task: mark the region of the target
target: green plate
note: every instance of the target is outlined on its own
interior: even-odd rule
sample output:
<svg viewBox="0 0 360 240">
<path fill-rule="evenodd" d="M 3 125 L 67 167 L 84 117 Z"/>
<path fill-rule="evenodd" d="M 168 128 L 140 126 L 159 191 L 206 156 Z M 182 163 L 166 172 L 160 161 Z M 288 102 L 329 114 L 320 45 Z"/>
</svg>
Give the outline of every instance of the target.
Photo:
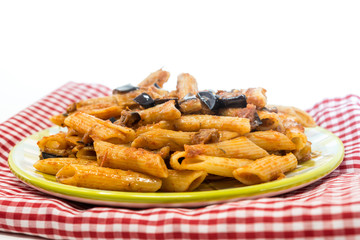
<svg viewBox="0 0 360 240">
<path fill-rule="evenodd" d="M 141 193 L 99 190 L 78 187 L 61 184 L 56 182 L 54 176 L 40 173 L 32 166 L 39 158 L 40 151 L 36 143 L 40 139 L 45 136 L 51 135 L 63 130 L 58 127 L 53 127 L 37 133 L 25 139 L 17 144 L 12 150 L 9 155 L 9 166 L 15 176 L 28 185 L 43 192 L 59 197 L 75 201 L 98 205 L 116 206 L 134 208 L 163 207 L 197 207 L 211 204 L 273 196 L 289 192 L 308 185 L 318 180 L 327 175 L 337 168 L 342 161 L 344 156 L 344 148 L 340 139 L 330 132 L 320 127 L 310 128 L 306 128 L 306 134 L 312 145 L 312 151 L 319 154 L 310 160 L 301 164 L 293 171 L 287 174 L 286 178 L 266 183 L 250 186 L 244 186 L 234 179 L 219 180 L 203 183 L 195 192 L 173 193 Z"/>
</svg>

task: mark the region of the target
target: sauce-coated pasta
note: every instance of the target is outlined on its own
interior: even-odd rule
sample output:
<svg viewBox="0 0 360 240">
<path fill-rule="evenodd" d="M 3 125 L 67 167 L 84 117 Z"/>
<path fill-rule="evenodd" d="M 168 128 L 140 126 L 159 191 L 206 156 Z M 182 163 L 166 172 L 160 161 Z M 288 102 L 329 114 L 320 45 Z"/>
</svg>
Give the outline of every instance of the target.
<svg viewBox="0 0 360 240">
<path fill-rule="evenodd" d="M 155 192 L 156 191 L 194 191 L 204 181 L 211 181 L 214 177 L 235 179 L 246 185 L 258 184 L 286 177 L 286 173 L 295 169 L 299 162 L 311 159 L 311 145 L 304 132 L 304 128 L 316 125 L 312 118 L 304 111 L 297 108 L 267 105 L 266 89 L 260 88 L 238 89 L 230 91 L 199 91 L 195 78 L 186 72 L 178 76 L 176 90 L 166 91 L 163 87 L 171 73 L 160 69 L 147 77 L 136 86 L 130 84 L 114 89 L 113 94 L 109 96 L 84 100 L 71 104 L 64 113 L 49 118 L 54 124 L 67 127 L 68 131 L 45 137 L 38 142 L 41 153 L 40 160 L 33 165 L 37 170 L 49 174 L 55 175 L 58 182 L 71 185 L 108 190 Z"/>
</svg>

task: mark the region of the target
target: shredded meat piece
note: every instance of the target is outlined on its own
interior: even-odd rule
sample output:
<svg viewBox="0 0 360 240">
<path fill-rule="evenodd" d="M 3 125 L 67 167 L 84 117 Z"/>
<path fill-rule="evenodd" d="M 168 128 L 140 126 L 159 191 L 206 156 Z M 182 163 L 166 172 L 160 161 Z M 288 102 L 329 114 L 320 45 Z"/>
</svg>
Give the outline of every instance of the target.
<svg viewBox="0 0 360 240">
<path fill-rule="evenodd" d="M 217 129 L 200 129 L 196 134 L 195 133 L 191 140 L 191 144 L 199 144 L 214 143 L 219 141 L 220 135 Z"/>
<path fill-rule="evenodd" d="M 253 129 L 257 127 L 257 126 L 261 124 L 261 121 L 258 116 L 256 110 L 256 106 L 252 104 L 247 104 L 247 107 L 245 108 L 228 108 L 220 109 L 219 114 L 224 116 L 228 116 L 244 118 L 248 118 L 250 121 L 251 129 Z"/>
<path fill-rule="evenodd" d="M 130 127 L 137 123 L 141 119 L 139 113 L 135 111 L 130 111 L 124 110 L 121 112 L 121 116 L 120 119 L 115 122 L 113 123 L 118 125 Z"/>
<path fill-rule="evenodd" d="M 95 125 L 91 127 L 89 131 L 86 132 L 83 136 L 81 140 L 82 143 L 85 144 L 85 145 L 93 142 L 93 140 L 90 135 L 91 135 L 91 132 L 96 125 Z"/>
<path fill-rule="evenodd" d="M 187 150 L 186 147 L 188 145 L 183 146 L 185 147 L 186 157 L 191 158 L 195 157 L 204 153 L 204 149 L 192 148 L 191 148 Z"/>
</svg>

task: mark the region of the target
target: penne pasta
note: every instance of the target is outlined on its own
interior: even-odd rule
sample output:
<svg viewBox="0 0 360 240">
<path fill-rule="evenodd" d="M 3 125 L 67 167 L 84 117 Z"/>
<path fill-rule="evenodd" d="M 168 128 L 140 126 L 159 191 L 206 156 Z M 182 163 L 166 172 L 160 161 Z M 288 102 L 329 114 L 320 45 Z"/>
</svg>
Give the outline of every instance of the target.
<svg viewBox="0 0 360 240">
<path fill-rule="evenodd" d="M 84 145 L 84 142 L 82 141 L 82 137 L 75 135 L 67 135 L 65 138 L 68 144 L 72 146 Z"/>
<path fill-rule="evenodd" d="M 168 146 L 164 146 L 166 147 L 162 147 L 161 149 L 153 151 L 155 153 L 160 155 L 162 157 L 160 158 L 167 159 L 170 157 L 170 147 Z"/>
<path fill-rule="evenodd" d="M 184 170 L 182 166 L 181 167 L 181 162 L 184 158 L 185 160 L 186 155 L 185 151 L 177 151 L 173 153 L 170 158 L 170 164 L 173 169 L 178 170 Z"/>
<path fill-rule="evenodd" d="M 202 105 L 199 99 L 194 95 L 188 95 L 188 96 L 181 101 L 180 101 L 179 105 L 180 107 L 180 111 L 183 113 L 194 113 L 202 110 Z"/>
<path fill-rule="evenodd" d="M 306 127 L 314 127 L 317 125 L 316 123 L 310 115 L 306 112 L 302 110 L 295 107 L 289 106 L 282 106 L 276 105 L 275 107 L 277 108 L 280 113 L 296 118 L 294 119 L 303 126 Z"/>
<path fill-rule="evenodd" d="M 262 123 L 261 125 L 256 127 L 256 130 L 264 131 L 269 130 L 275 130 L 281 132 L 285 131 L 284 130 L 281 120 L 277 113 L 267 111 L 263 110 L 258 110 L 257 113 Z"/>
<path fill-rule="evenodd" d="M 131 170 L 142 173 L 162 178 L 166 178 L 168 174 L 167 168 L 164 161 L 159 154 L 153 153 L 140 148 L 126 147 L 109 143 L 104 141 L 96 140 L 94 142 L 94 146 L 97 157 L 98 165 L 102 167 L 106 167 L 119 169 L 126 170 Z"/>
<path fill-rule="evenodd" d="M 298 150 L 293 151 L 293 153 L 296 157 L 298 161 L 299 162 L 303 162 L 311 159 L 312 154 L 311 149 L 311 142 L 307 141 L 306 146 Z"/>
<path fill-rule="evenodd" d="M 246 137 L 252 141 L 254 143 L 267 151 L 288 150 L 294 150 L 296 146 L 295 145 L 287 136 L 279 132 L 273 131 L 274 130 L 269 130 L 267 131 L 257 131 L 246 134 Z"/>
<path fill-rule="evenodd" d="M 132 147 L 141 148 L 145 148 L 154 150 L 155 149 L 159 149 L 165 146 L 169 146 L 171 151 L 179 151 L 184 150 L 184 144 L 190 144 L 192 137 L 195 133 L 191 132 L 184 132 L 162 129 L 154 129 L 139 135 L 137 138 L 135 138 L 131 145 Z"/>
<path fill-rule="evenodd" d="M 253 88 L 243 89 L 238 92 L 240 92 L 245 95 L 247 99 L 247 103 L 253 104 L 254 105 L 259 109 L 261 109 L 265 107 L 267 103 L 266 90 L 263 88 L 259 87 L 257 88 Z"/>
<path fill-rule="evenodd" d="M 293 107 L 273 106 L 267 104 L 266 90 L 262 88 L 234 89 L 230 91 L 199 90 L 196 79 L 188 73 L 178 74 L 176 88 L 169 91 L 162 88 L 168 80 L 171 73 L 160 69 L 148 75 L 139 85 L 128 84 L 114 89 L 110 96 L 79 100 L 69 105 L 63 113 L 51 117 L 50 121 L 58 126 L 67 127 L 67 132 L 45 137 L 38 142 L 41 153 L 39 161 L 33 166 L 40 171 L 57 175 L 57 180 L 62 183 L 77 186 L 110 190 L 154 192 L 159 190 L 166 192 L 171 191 L 180 192 L 196 190 L 208 174 L 206 181 L 212 184 L 218 179 L 224 179 L 241 186 L 266 182 L 285 177 L 284 173 L 294 170 L 299 162 L 309 160 L 314 154 L 305 134 L 304 127 L 316 126 L 315 122 L 307 112 Z"/>
<path fill-rule="evenodd" d="M 76 153 L 76 157 L 82 159 L 97 160 L 96 153 L 93 146 L 87 146 L 80 148 Z"/>
<path fill-rule="evenodd" d="M 137 85 L 140 87 L 147 87 L 152 86 L 156 83 L 159 87 L 163 87 L 163 84 L 169 79 L 170 75 L 170 73 L 161 69 L 158 70 L 152 73 L 148 76 L 141 82 Z"/>
<path fill-rule="evenodd" d="M 202 155 L 198 155 L 192 158 L 185 157 L 178 166 L 174 161 L 170 164 L 174 164 L 174 168 L 180 166 L 181 169 L 192 170 L 201 170 L 205 171 L 210 174 L 226 177 L 233 177 L 232 172 L 236 169 L 251 163 L 253 162 L 253 160 L 245 159 L 232 158 L 218 157 Z"/>
<path fill-rule="evenodd" d="M 37 142 L 38 147 L 39 147 L 41 152 L 63 157 L 68 157 L 71 152 L 70 146 L 67 141 L 66 138 L 66 134 L 63 132 L 61 132 L 56 134 L 42 138 L 41 140 Z"/>
<path fill-rule="evenodd" d="M 162 104 L 160 104 L 154 107 L 144 110 L 138 112 L 140 116 L 141 120 L 141 124 L 150 124 L 162 121 L 163 120 L 169 120 L 169 121 L 177 119 L 181 117 L 181 113 L 175 106 L 175 102 L 173 99 Z"/>
<path fill-rule="evenodd" d="M 44 137 L 40 140 L 37 143 L 41 151 L 46 151 L 46 149 L 66 149 L 68 146 L 68 144 L 66 140 L 66 134 L 63 132 L 61 132 L 50 136 Z"/>
<path fill-rule="evenodd" d="M 263 157 L 268 155 L 267 151 L 266 151 L 255 144 L 245 137 L 243 136 L 237 138 L 221 142 L 209 144 L 185 145 L 186 157 L 190 158 L 199 155 L 203 155 L 223 157 L 236 158 L 255 159 Z"/>
<path fill-rule="evenodd" d="M 143 174 L 131 171 L 126 171 L 118 169 L 114 169 L 90 165 L 69 164 L 61 169 L 56 175 L 56 180 L 61 183 L 74 186 L 98 189 L 107 190 L 121 191 L 144 192 L 154 192 L 160 189 L 162 183 L 160 179 Z"/>
<path fill-rule="evenodd" d="M 195 95 L 197 94 L 198 90 L 197 82 L 193 76 L 187 73 L 183 73 L 177 76 L 177 84 L 176 89 L 178 98 L 181 99 L 182 99 L 188 95 L 188 94 Z"/>
<path fill-rule="evenodd" d="M 53 124 L 63 127 L 65 126 L 64 122 L 65 118 L 69 115 L 67 114 L 60 114 L 52 116 L 49 119 Z"/>
<path fill-rule="evenodd" d="M 116 101 L 117 105 L 124 108 L 129 107 L 137 106 L 137 103 L 133 100 L 135 97 L 145 91 L 139 89 L 128 93 L 120 94 L 116 94 L 112 95 L 113 97 Z"/>
<path fill-rule="evenodd" d="M 72 112 L 77 109 L 92 105 L 98 105 L 100 104 L 108 106 L 115 105 L 117 105 L 118 101 L 117 101 L 116 97 L 112 96 L 107 96 L 103 97 L 93 98 L 82 100 L 76 103 L 75 108 L 71 108 L 73 109 L 69 111 Z"/>
<path fill-rule="evenodd" d="M 124 126 L 132 127 L 137 124 L 140 125 L 153 124 L 157 122 L 169 120 L 173 120 L 181 117 L 181 113 L 175 106 L 175 100 L 170 100 L 166 102 L 144 110 L 136 111 L 128 110 L 130 111 L 122 111 L 121 116 L 118 122 Z"/>
<path fill-rule="evenodd" d="M 174 121 L 175 127 L 177 130 L 184 131 L 198 131 L 201 129 L 207 129 L 212 128 L 220 130 L 231 131 L 239 133 L 241 135 L 243 135 L 250 132 L 250 124 L 249 119 L 245 118 L 232 117 L 224 116 L 202 115 L 186 115 Z"/>
<path fill-rule="evenodd" d="M 52 175 L 56 175 L 56 174 L 60 169 L 69 164 L 93 165 L 97 166 L 97 162 L 92 160 L 75 158 L 50 158 L 46 159 L 39 160 L 32 166 L 40 172 Z"/>
<path fill-rule="evenodd" d="M 90 109 L 86 110 L 84 109 L 80 111 L 90 115 L 91 115 L 97 118 L 104 119 L 108 119 L 114 117 L 119 117 L 121 114 L 122 110 L 124 110 L 124 107 L 123 107 L 115 105 L 111 106 L 98 109 Z"/>
<path fill-rule="evenodd" d="M 166 121 L 160 121 L 160 122 L 152 124 L 148 124 L 144 126 L 142 126 L 136 129 L 136 137 L 143 133 L 153 130 L 157 129 L 161 129 L 174 130 L 174 124 L 172 122 Z"/>
<path fill-rule="evenodd" d="M 220 142 L 232 139 L 240 136 L 240 134 L 236 132 L 230 131 L 219 131 L 219 142 Z"/>
<path fill-rule="evenodd" d="M 286 119 L 283 115 L 282 118 L 283 125 L 285 129 L 285 134 L 295 145 L 295 149 L 298 150 L 299 150 L 305 147 L 307 142 L 307 138 L 304 132 L 304 127 L 297 122 L 293 119 L 288 117 Z"/>
<path fill-rule="evenodd" d="M 271 181 L 283 176 L 283 174 L 295 169 L 297 165 L 297 159 L 292 153 L 288 153 L 288 154 L 284 156 L 270 155 L 256 160 L 252 163 L 234 170 L 233 173 L 234 177 L 242 183 L 247 185 L 251 185 Z"/>
<path fill-rule="evenodd" d="M 177 84 L 176 88 L 177 96 L 179 100 L 180 111 L 184 113 L 191 113 L 200 111 L 202 109 L 202 105 L 200 101 L 201 100 L 196 97 L 196 95 L 198 91 L 197 83 L 194 77 L 187 73 L 183 73 L 178 76 L 177 80 Z"/>
<path fill-rule="evenodd" d="M 110 122 L 104 121 L 82 112 L 78 112 L 71 115 L 65 119 L 65 123 L 68 127 L 73 129 L 82 134 L 88 134 L 91 138 L 96 139 L 105 140 L 114 143 L 126 143 L 132 140 L 135 136 L 135 131 L 132 129 L 113 124 Z"/>
<path fill-rule="evenodd" d="M 161 185 L 160 191 L 167 192 L 180 192 L 193 191 L 203 182 L 207 175 L 208 174 L 204 171 L 203 171 L 181 170 L 169 170 L 169 176 L 166 178 L 162 179 L 162 187 Z"/>
</svg>

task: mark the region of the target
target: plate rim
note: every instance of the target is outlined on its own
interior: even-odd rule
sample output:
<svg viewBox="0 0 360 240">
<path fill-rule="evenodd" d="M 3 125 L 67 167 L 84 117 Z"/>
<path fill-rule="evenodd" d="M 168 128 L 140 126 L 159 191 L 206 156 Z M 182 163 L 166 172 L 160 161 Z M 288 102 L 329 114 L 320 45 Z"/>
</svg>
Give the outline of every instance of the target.
<svg viewBox="0 0 360 240">
<path fill-rule="evenodd" d="M 341 151 L 335 153 L 332 157 L 330 162 L 304 173 L 283 179 L 255 185 L 233 188 L 217 190 L 211 190 L 195 192 L 165 193 L 160 192 L 150 193 L 134 192 L 112 191 L 86 188 L 67 185 L 31 175 L 17 166 L 13 156 L 16 149 L 28 139 L 37 135 L 41 135 L 45 132 L 55 128 L 62 129 L 58 126 L 54 126 L 37 132 L 25 138 L 14 146 L 10 152 L 8 159 L 9 167 L 12 172 L 17 178 L 31 187 L 39 188 L 43 189 L 47 192 L 51 192 L 59 194 L 66 198 L 67 196 L 72 197 L 91 200 L 119 203 L 140 204 L 155 204 L 168 205 L 177 204 L 196 203 L 201 202 L 206 206 L 208 202 L 221 201 L 243 198 L 249 199 L 263 196 L 264 194 L 277 195 L 281 190 L 283 194 L 290 191 L 295 188 L 300 188 L 320 179 L 332 172 L 340 165 L 344 158 L 344 146 L 342 142 L 338 137 L 328 130 L 319 126 L 311 128 L 330 136 L 339 144 Z"/>
</svg>

